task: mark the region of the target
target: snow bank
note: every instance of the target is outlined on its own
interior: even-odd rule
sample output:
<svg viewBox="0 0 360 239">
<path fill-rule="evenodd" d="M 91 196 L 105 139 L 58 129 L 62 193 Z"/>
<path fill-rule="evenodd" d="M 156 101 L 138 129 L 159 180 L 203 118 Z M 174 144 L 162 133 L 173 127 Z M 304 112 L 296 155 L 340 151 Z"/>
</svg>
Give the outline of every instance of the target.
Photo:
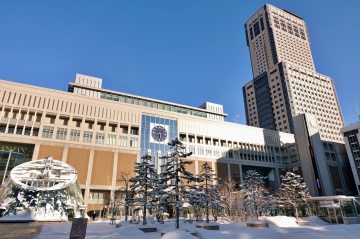
<svg viewBox="0 0 360 239">
<path fill-rule="evenodd" d="M 312 225 L 330 225 L 330 224 L 324 221 L 318 217 L 314 216 L 310 216 L 310 217 L 303 218 L 304 220 L 309 221 L 309 224 Z"/>
<path fill-rule="evenodd" d="M 299 226 L 296 222 L 296 218 L 292 217 L 282 216 L 274 216 L 270 217 L 266 217 L 266 221 L 270 222 L 277 226 L 278 227 L 299 227 Z"/>
<path fill-rule="evenodd" d="M 178 230 L 177 231 L 173 231 L 167 232 L 163 237 L 162 235 L 161 239 L 196 239 L 196 237 L 195 237 L 188 232 L 182 230 Z"/>
<path fill-rule="evenodd" d="M 190 234 L 190 232 L 197 232 L 198 238 L 203 239 L 263 239 L 268 238 L 275 239 L 302 239 L 306 238 L 329 239 L 341 239 L 345 238 L 350 239 L 359 239 L 360 224 L 344 225 L 345 224 L 333 225 L 327 224 L 317 217 L 307 217 L 302 219 L 309 221 L 310 225 L 305 227 L 301 227 L 296 224 L 294 217 L 277 216 L 273 217 L 266 217 L 270 227 L 261 229 L 257 228 L 247 227 L 245 222 L 222 224 L 220 226 L 220 230 L 216 230 L 212 231 L 194 227 L 196 223 L 191 224 L 180 222 L 180 229 L 174 229 L 175 224 L 173 221 L 162 224 L 157 223 L 153 224 L 158 228 L 158 232 L 148 233 L 144 233 L 138 229 L 136 225 L 131 224 L 127 222 L 121 221 L 122 226 L 116 229 L 115 225 L 109 225 L 109 220 L 104 221 L 88 222 L 86 239 L 160 239 L 198 239 Z M 71 226 L 71 222 L 65 223 L 54 223 L 44 224 L 40 234 L 33 238 L 40 239 L 60 239 L 69 238 Z M 165 231 L 169 232 L 162 237 L 159 235 Z M 263 220 L 266 218 L 262 217 L 259 219 Z"/>
<path fill-rule="evenodd" d="M 137 227 L 133 225 L 129 225 L 125 226 L 124 225 L 120 227 L 119 231 L 119 235 L 123 236 L 121 237 L 136 236 L 144 236 L 144 232 L 140 231 Z"/>
</svg>

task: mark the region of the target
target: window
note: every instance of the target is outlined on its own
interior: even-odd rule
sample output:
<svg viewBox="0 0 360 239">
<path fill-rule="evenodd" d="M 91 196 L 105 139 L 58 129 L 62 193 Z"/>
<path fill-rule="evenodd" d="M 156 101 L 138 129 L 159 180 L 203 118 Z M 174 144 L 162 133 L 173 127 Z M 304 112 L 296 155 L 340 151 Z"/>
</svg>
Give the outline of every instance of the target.
<svg viewBox="0 0 360 239">
<path fill-rule="evenodd" d="M 53 134 L 54 127 L 49 126 L 45 126 L 43 127 L 42 136 L 44 138 L 52 138 Z"/>
<path fill-rule="evenodd" d="M 119 146 L 121 146 L 126 147 L 127 145 L 127 136 L 119 136 Z"/>
<path fill-rule="evenodd" d="M 105 124 L 103 123 L 98 123 L 100 122 L 97 123 L 98 127 L 99 130 L 104 131 L 105 129 Z"/>
<path fill-rule="evenodd" d="M 24 135 L 30 136 L 31 132 L 31 128 L 26 127 L 24 133 Z M 0 132 L 1 132 L 1 131 L 0 130 Z"/>
<path fill-rule="evenodd" d="M 134 137 L 130 137 L 130 147 L 135 148 L 139 147 L 138 146 L 138 139 Z"/>
<path fill-rule="evenodd" d="M 67 135 L 67 129 L 65 128 L 58 128 L 57 131 L 56 135 L 56 139 L 63 140 L 65 140 Z"/>
<path fill-rule="evenodd" d="M 83 142 L 90 143 L 92 143 L 93 133 L 93 132 L 88 131 L 84 131 L 83 136 Z"/>
<path fill-rule="evenodd" d="M 79 141 L 80 137 L 80 130 L 74 130 L 72 129 L 70 133 L 70 140 L 73 141 Z"/>
<path fill-rule="evenodd" d="M 114 132 L 115 134 L 117 126 L 118 125 L 109 125 L 111 129 L 111 132 Z"/>
<path fill-rule="evenodd" d="M 18 126 L 16 130 L 16 134 L 21 135 L 22 135 L 23 127 L 19 126 Z"/>
<path fill-rule="evenodd" d="M 107 144 L 110 145 L 116 145 L 116 135 L 113 135 L 109 134 L 107 138 Z"/>
<path fill-rule="evenodd" d="M 128 126 L 126 125 L 121 125 L 120 128 L 122 133 L 124 134 L 128 134 Z"/>
<path fill-rule="evenodd" d="M 131 131 L 130 134 L 134 135 L 138 135 L 138 127 L 131 127 Z"/>
<path fill-rule="evenodd" d="M 74 124 L 75 122 L 75 127 L 78 127 L 78 129 L 81 125 L 81 120 L 77 119 L 73 119 Z"/>
<path fill-rule="evenodd" d="M 8 132 L 6 133 L 13 134 L 15 130 L 15 126 L 9 126 L 8 128 Z"/>
<path fill-rule="evenodd" d="M 89 122 L 88 125 L 88 129 L 92 129 L 93 127 L 93 122 Z"/>
<path fill-rule="evenodd" d="M 104 144 L 104 133 L 96 133 L 95 143 L 100 144 Z"/>
<path fill-rule="evenodd" d="M 6 127 L 6 125 L 0 125 L 0 133 L 5 133 Z"/>
</svg>

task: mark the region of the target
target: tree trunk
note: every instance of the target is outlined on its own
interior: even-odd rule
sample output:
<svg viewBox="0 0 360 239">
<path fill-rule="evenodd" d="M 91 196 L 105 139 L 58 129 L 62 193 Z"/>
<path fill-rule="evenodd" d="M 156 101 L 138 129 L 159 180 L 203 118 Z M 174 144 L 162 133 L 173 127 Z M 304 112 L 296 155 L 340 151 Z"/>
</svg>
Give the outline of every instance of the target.
<svg viewBox="0 0 360 239">
<path fill-rule="evenodd" d="M 144 204 L 143 211 L 143 225 L 146 225 L 146 207 Z"/>
<path fill-rule="evenodd" d="M 179 228 L 179 204 L 178 206 L 179 200 L 179 188 L 178 183 L 179 185 L 178 175 L 176 175 L 176 206 L 175 204 L 176 208 L 175 212 L 176 214 L 176 228 Z"/>
<path fill-rule="evenodd" d="M 128 204 L 128 184 L 126 181 L 126 185 L 125 200 L 125 221 L 129 220 L 128 219 L 128 213 L 129 209 Z"/>
<path fill-rule="evenodd" d="M 206 223 L 209 223 L 209 207 L 208 196 L 206 199 Z M 208 188 L 207 177 L 206 180 L 206 193 L 208 193 Z"/>
<path fill-rule="evenodd" d="M 128 211 L 129 207 L 127 206 L 125 206 L 125 221 L 129 220 L 128 219 Z"/>
<path fill-rule="evenodd" d="M 257 205 L 258 204 L 254 203 L 254 208 L 255 212 L 254 210 L 255 216 L 255 220 L 258 221 L 258 214 L 257 209 Z"/>
<path fill-rule="evenodd" d="M 298 220 L 298 209 L 299 208 L 295 207 L 296 219 L 297 222 Z"/>
</svg>

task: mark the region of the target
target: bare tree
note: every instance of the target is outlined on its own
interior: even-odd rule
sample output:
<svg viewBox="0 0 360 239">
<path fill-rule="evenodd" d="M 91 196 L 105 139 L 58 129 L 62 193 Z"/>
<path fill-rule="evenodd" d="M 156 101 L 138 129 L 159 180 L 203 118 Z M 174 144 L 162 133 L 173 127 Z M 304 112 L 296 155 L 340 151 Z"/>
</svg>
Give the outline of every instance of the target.
<svg viewBox="0 0 360 239">
<path fill-rule="evenodd" d="M 125 221 L 129 220 L 128 219 L 129 203 L 130 196 L 129 198 L 129 184 L 130 176 L 132 172 L 130 171 L 119 172 L 119 179 L 118 177 L 117 181 L 120 182 L 124 183 L 125 195 L 124 199 L 120 201 L 124 201 L 125 211 Z M 121 193 L 120 195 L 122 195 Z"/>
<path fill-rule="evenodd" d="M 224 203 L 226 205 L 227 211 L 229 216 L 233 215 L 235 211 L 235 207 L 237 198 L 237 194 L 238 190 L 236 190 L 236 183 L 234 179 L 224 178 L 226 179 L 222 179 L 222 183 L 221 181 L 222 186 L 220 190 L 221 195 L 225 198 Z"/>
</svg>

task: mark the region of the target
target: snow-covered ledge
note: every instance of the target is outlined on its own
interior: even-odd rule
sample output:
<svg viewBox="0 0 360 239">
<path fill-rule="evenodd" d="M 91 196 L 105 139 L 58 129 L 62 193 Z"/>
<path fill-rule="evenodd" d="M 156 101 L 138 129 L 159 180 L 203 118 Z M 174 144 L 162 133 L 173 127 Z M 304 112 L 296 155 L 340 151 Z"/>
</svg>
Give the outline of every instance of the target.
<svg viewBox="0 0 360 239">
<path fill-rule="evenodd" d="M 264 221 L 249 220 L 246 224 L 248 227 L 264 228 L 268 228 L 269 226 L 268 222 Z"/>
<path fill-rule="evenodd" d="M 201 223 L 196 225 L 197 228 L 203 228 L 209 230 L 218 230 L 220 229 L 219 225 L 220 224 L 215 222 L 211 222 L 209 223 Z"/>
</svg>

